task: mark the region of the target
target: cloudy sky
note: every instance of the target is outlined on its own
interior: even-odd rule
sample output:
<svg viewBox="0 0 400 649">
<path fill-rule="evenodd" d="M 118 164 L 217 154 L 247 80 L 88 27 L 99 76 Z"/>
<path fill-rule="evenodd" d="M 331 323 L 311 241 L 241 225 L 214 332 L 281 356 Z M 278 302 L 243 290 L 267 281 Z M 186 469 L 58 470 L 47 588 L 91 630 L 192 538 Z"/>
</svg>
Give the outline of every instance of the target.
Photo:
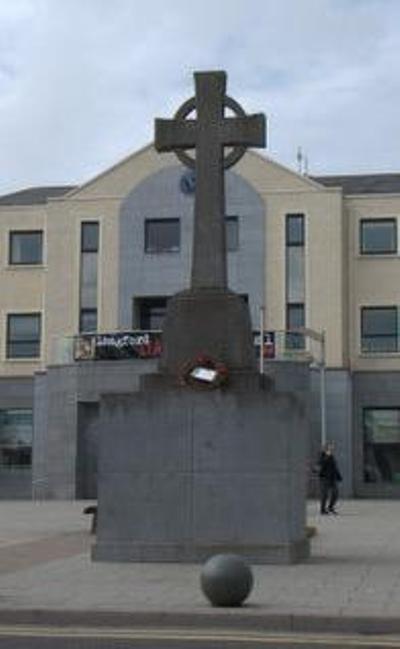
<svg viewBox="0 0 400 649">
<path fill-rule="evenodd" d="M 81 183 L 152 140 L 154 117 L 171 117 L 181 102 L 193 94 L 193 70 L 225 69 L 228 74 L 228 92 L 249 112 L 265 112 L 268 118 L 268 155 L 296 169 L 296 153 L 299 145 L 308 156 L 310 174 L 400 171 L 400 0 L 183 0 L 0 0 L 0 194 L 31 185 Z"/>
</svg>

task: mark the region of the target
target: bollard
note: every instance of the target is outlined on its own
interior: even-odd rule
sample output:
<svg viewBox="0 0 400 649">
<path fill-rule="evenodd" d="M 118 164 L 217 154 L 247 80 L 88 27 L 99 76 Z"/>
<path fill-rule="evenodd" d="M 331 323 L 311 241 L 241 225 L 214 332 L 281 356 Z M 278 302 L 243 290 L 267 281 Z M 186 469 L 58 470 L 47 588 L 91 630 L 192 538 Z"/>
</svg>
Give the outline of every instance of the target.
<svg viewBox="0 0 400 649">
<path fill-rule="evenodd" d="M 253 577 L 251 569 L 247 564 L 240 556 L 232 554 L 221 554 L 214 556 L 207 560 L 202 569 L 201 574 L 201 587 L 204 594 L 213 606 L 229 606 L 233 607 L 241 605 L 251 592 L 253 585 Z"/>
</svg>

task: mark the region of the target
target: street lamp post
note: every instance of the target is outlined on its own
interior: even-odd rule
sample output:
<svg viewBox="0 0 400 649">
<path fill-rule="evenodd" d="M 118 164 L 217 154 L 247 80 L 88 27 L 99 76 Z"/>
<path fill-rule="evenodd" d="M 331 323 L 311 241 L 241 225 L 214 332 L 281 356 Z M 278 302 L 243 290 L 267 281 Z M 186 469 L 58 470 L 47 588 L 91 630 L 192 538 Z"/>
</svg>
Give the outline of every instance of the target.
<svg viewBox="0 0 400 649">
<path fill-rule="evenodd" d="M 322 331 L 321 338 L 321 349 L 320 372 L 320 396 L 321 418 L 321 445 L 323 446 L 327 443 L 326 408 L 326 359 L 325 336 L 325 331 Z"/>
</svg>

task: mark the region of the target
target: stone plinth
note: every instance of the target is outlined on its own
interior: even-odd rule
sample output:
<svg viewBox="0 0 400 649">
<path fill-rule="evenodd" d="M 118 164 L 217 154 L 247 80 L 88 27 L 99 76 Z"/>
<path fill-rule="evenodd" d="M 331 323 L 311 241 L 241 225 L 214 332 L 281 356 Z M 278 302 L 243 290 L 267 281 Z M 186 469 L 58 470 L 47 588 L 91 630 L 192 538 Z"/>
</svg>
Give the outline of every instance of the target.
<svg viewBox="0 0 400 649">
<path fill-rule="evenodd" d="M 194 359 L 198 354 L 205 354 L 224 363 L 232 370 L 252 370 L 255 366 L 255 354 L 248 306 L 242 297 L 228 290 L 209 289 L 197 290 L 192 289 L 177 294 L 170 299 L 163 329 L 163 357 L 160 364 L 160 369 L 174 374 L 178 373 L 183 364 Z"/>
<path fill-rule="evenodd" d="M 100 439 L 98 532 L 92 558 L 102 561 L 197 562 L 219 553 L 235 553 L 252 563 L 290 563 L 307 559 L 309 552 L 309 543 L 305 536 L 306 516 L 305 512 L 307 413 L 306 403 L 292 393 L 278 393 L 260 383 L 256 374 L 242 374 L 225 390 L 202 391 L 187 387 L 174 387 L 171 377 L 146 377 L 146 387 L 137 393 L 102 396 L 99 424 Z"/>
</svg>

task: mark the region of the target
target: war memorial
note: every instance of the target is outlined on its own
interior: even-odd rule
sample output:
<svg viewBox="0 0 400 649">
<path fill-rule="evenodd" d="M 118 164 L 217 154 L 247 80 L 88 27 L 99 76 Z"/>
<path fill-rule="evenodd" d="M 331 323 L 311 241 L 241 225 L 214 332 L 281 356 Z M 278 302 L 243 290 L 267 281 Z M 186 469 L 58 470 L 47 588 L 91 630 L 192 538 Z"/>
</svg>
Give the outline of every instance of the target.
<svg viewBox="0 0 400 649">
<path fill-rule="evenodd" d="M 238 103 L 226 95 L 226 74 L 219 71 L 195 73 L 195 96 L 183 104 L 172 120 L 157 119 L 155 125 L 155 146 L 158 152 L 174 151 L 181 162 L 194 170 L 196 181 L 194 238 L 190 288 L 175 295 L 169 302 L 163 336 L 163 353 L 157 373 L 142 376 L 139 391 L 103 394 L 100 399 L 99 417 L 98 516 L 97 538 L 92 559 L 100 561 L 165 562 L 197 562 L 221 552 L 234 552 L 254 563 L 292 563 L 307 559 L 310 544 L 306 536 L 306 450 L 309 423 L 306 392 L 297 391 L 289 369 L 281 388 L 269 377 L 258 374 L 247 303 L 227 287 L 224 219 L 224 171 L 238 161 L 248 147 L 265 147 L 265 119 L 263 115 L 247 115 Z"/>
</svg>

